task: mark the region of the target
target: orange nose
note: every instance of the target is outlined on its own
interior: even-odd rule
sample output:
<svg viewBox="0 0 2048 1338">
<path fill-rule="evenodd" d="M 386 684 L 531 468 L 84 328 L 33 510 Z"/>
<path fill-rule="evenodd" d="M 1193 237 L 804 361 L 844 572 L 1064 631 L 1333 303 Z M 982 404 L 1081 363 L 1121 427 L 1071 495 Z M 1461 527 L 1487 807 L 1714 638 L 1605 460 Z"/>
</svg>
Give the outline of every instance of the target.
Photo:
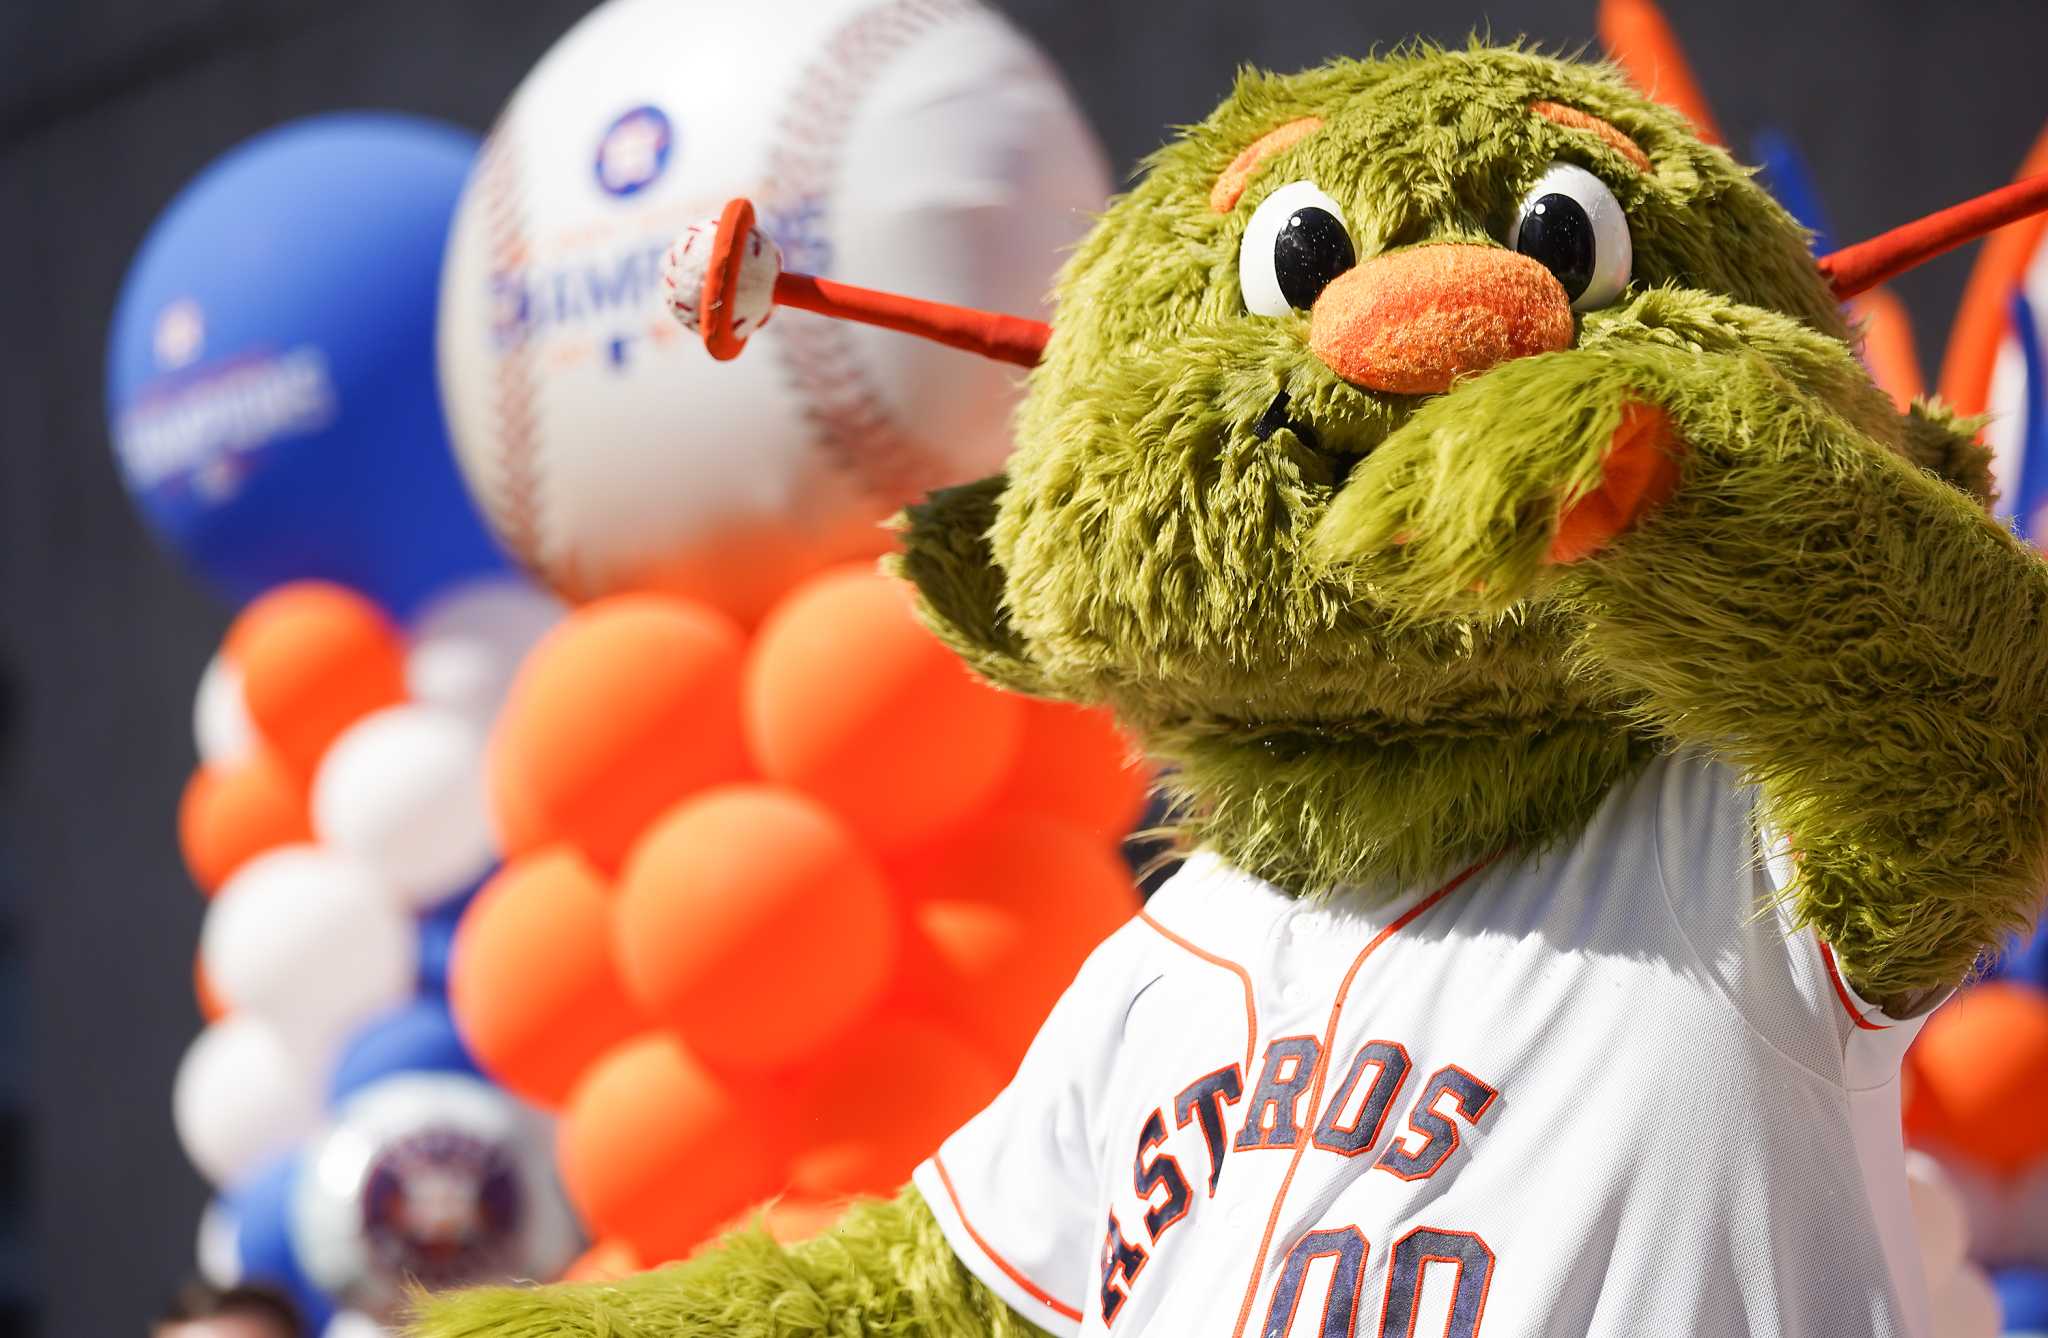
<svg viewBox="0 0 2048 1338">
<path fill-rule="evenodd" d="M 1442 392 L 1459 376 L 1480 372 L 1509 359 L 1568 348 L 1574 331 L 1569 297 L 1559 281 L 1538 261 L 1503 248 L 1471 245 L 1430 244 L 1373 258 L 1340 275 L 1319 295 L 1311 311 L 1310 348 L 1344 380 L 1368 389 L 1407 394 Z"/>
</svg>

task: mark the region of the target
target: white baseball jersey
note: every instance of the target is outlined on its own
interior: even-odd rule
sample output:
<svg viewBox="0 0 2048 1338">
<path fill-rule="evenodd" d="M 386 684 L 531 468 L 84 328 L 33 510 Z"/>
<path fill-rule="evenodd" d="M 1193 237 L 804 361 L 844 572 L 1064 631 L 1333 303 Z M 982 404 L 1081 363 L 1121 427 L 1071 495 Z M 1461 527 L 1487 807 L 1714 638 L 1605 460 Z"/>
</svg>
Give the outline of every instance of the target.
<svg viewBox="0 0 2048 1338">
<path fill-rule="evenodd" d="M 1853 995 L 1812 933 L 1793 930 L 1770 897 L 1785 871 L 1764 858 L 1753 794 L 1719 764 L 1686 755 L 1657 761 L 1612 794 L 1577 842 L 1535 859 L 1499 861 L 1376 909 L 1307 906 L 1208 855 L 1197 856 L 1091 956 L 1044 1026 L 1011 1085 L 916 1171 L 916 1182 L 964 1264 L 1021 1313 L 1051 1332 L 1213 1338 L 1534 1338 L 1539 1335 L 1605 1338 L 1927 1338 L 1930 1323 L 1906 1195 L 1897 1090 L 1899 1060 L 1919 1023 L 1889 1019 Z"/>
</svg>

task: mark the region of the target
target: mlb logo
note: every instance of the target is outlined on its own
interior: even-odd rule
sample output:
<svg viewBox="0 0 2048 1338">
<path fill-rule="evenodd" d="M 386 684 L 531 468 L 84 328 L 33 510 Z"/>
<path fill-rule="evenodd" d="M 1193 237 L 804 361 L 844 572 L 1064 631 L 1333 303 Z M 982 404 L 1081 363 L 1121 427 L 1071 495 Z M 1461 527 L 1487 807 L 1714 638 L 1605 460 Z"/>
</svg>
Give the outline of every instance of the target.
<svg viewBox="0 0 2048 1338">
<path fill-rule="evenodd" d="M 670 119 L 661 109 L 650 104 L 636 107 L 622 114 L 607 128 L 599 142 L 595 159 L 595 173 L 598 184 L 607 194 L 621 198 L 632 196 L 658 180 L 667 166 L 674 140 Z"/>
</svg>

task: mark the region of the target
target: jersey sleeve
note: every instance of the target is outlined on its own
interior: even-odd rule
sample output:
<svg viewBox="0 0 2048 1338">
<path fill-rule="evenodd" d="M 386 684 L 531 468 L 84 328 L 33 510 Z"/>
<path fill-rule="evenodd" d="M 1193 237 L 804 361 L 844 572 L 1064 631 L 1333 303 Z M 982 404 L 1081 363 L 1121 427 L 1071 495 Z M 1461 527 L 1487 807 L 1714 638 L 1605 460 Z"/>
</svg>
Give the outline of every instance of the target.
<svg viewBox="0 0 2048 1338">
<path fill-rule="evenodd" d="M 1846 978 L 1831 946 L 1813 930 L 1793 927 L 1788 909 L 1780 896 L 1776 921 L 1797 955 L 1803 953 L 1812 959 L 1805 972 L 1811 1005 L 1828 1020 L 1842 1047 L 1844 1084 L 1853 1091 L 1885 1086 L 1897 1076 L 1906 1051 L 1931 1013 L 1954 993 L 1948 990 L 1934 991 L 1906 1016 L 1894 1016 L 1862 997 Z M 1773 828 L 1759 803 L 1758 838 L 1763 854 L 1763 867 L 1774 897 L 1790 885 L 1796 871 L 1791 840 Z"/>
<path fill-rule="evenodd" d="M 1882 1088 L 1896 1079 L 1903 1054 L 1933 1003 L 1910 1018 L 1891 1018 L 1853 992 L 1827 946 L 1811 928 L 1800 924 L 1784 893 L 1796 871 L 1790 843 L 1772 823 L 1761 793 L 1724 764 L 1695 755 L 1684 755 L 1658 771 L 1657 796 L 1660 870 L 1674 917 L 1698 968 L 1719 987 L 1753 1032 L 1784 1057 L 1852 1091 Z"/>
<path fill-rule="evenodd" d="M 913 1178 L 957 1255 L 977 1277 L 1021 1315 L 1053 1334 L 1075 1334 L 1080 1329 L 1091 1266 L 1102 1240 L 1099 1107 L 1116 1063 L 1140 938 L 1132 922 L 1099 945 L 1045 1021 L 1009 1086 L 917 1168 Z"/>
</svg>

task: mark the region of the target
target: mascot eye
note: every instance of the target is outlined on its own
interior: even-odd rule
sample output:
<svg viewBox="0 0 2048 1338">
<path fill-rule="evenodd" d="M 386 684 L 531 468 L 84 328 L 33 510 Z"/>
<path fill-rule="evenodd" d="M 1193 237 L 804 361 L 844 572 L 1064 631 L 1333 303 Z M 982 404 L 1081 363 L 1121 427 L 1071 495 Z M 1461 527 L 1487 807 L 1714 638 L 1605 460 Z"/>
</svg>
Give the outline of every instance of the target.
<svg viewBox="0 0 2048 1338">
<path fill-rule="evenodd" d="M 1330 282 L 1356 264 L 1355 249 L 1336 202 L 1309 181 L 1297 181 L 1278 188 L 1259 205 L 1248 225 L 1240 247 L 1240 286 L 1246 309 L 1256 315 L 1281 316 L 1294 309 L 1307 310 Z"/>
<path fill-rule="evenodd" d="M 1568 164 L 1553 163 L 1524 197 L 1508 238 L 1510 248 L 1541 262 L 1560 281 L 1577 312 L 1607 306 L 1619 296 L 1630 280 L 1633 244 L 1625 215 L 1607 186 L 1587 170 Z"/>
</svg>

